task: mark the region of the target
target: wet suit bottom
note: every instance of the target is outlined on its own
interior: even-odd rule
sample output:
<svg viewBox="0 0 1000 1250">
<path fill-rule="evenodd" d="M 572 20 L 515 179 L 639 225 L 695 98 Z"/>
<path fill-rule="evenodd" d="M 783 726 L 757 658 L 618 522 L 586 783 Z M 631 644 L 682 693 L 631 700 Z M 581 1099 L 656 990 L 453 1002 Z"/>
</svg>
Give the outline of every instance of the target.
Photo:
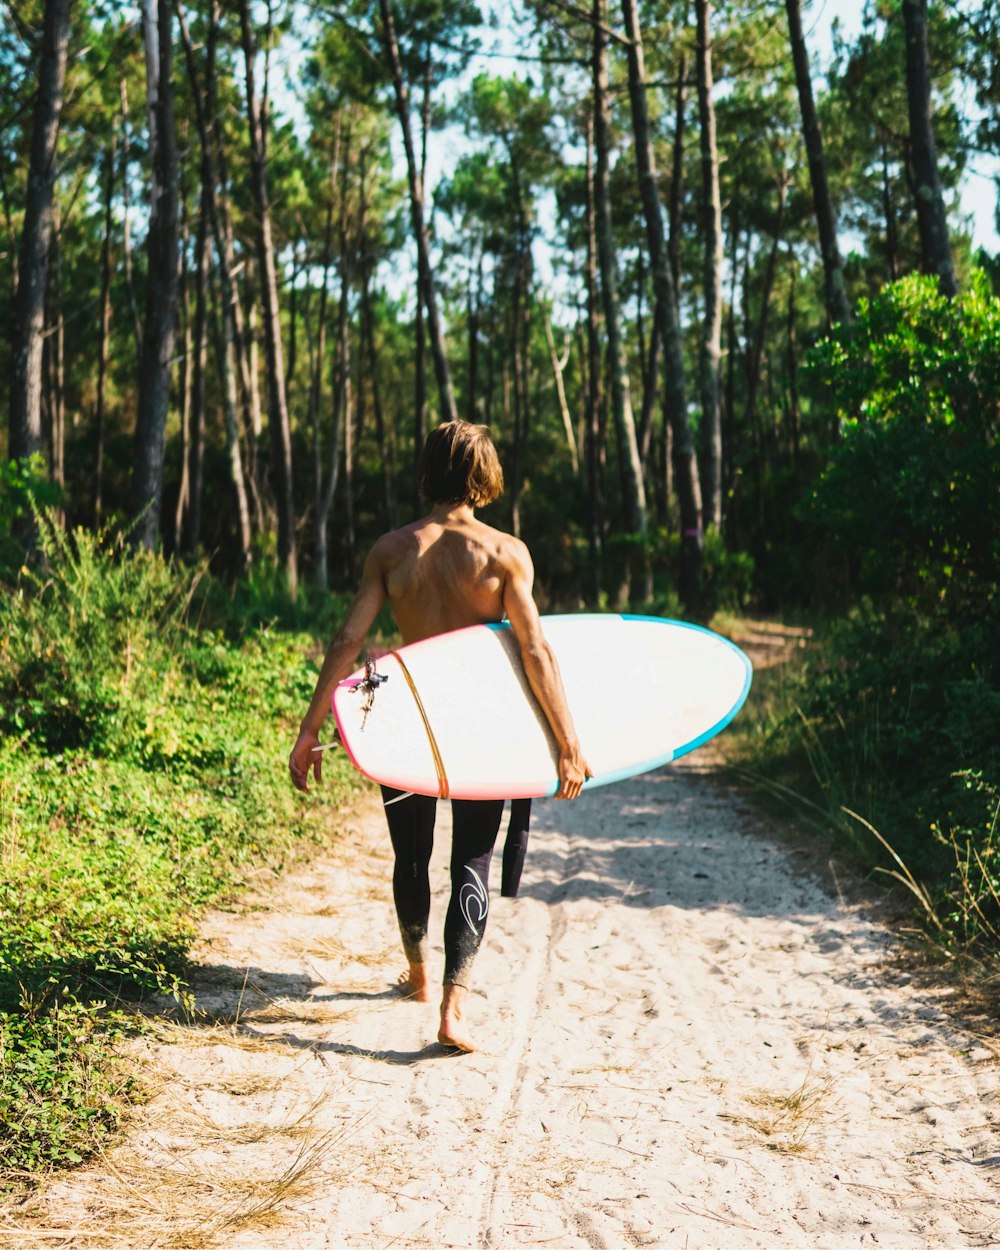
<svg viewBox="0 0 1000 1250">
<path fill-rule="evenodd" d="M 451 859 L 451 895 L 444 926 L 445 984 L 464 985 L 486 928 L 490 863 L 503 812 L 503 800 L 480 801 L 452 800 L 453 832 Z M 437 798 L 415 795 L 399 798 L 404 792 L 383 786 L 382 793 L 394 853 L 393 892 L 404 950 L 410 962 L 422 962 L 426 957 L 426 942 L 430 907 L 429 864 L 432 850 Z"/>
</svg>

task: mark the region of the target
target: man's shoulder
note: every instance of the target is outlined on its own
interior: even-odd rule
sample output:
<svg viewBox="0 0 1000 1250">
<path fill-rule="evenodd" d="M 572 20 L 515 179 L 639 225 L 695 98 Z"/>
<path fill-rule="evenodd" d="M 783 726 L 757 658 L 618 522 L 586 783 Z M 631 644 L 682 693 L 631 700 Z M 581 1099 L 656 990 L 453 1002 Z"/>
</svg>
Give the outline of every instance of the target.
<svg viewBox="0 0 1000 1250">
<path fill-rule="evenodd" d="M 410 526 L 383 533 L 374 543 L 369 552 L 368 561 L 380 567 L 396 562 L 404 556 L 414 545 L 416 540 Z"/>
<path fill-rule="evenodd" d="M 522 540 L 509 533 L 483 524 L 483 529 L 487 531 L 488 540 L 493 547 L 497 559 L 508 569 L 520 569 L 531 564 L 528 548 Z"/>
</svg>

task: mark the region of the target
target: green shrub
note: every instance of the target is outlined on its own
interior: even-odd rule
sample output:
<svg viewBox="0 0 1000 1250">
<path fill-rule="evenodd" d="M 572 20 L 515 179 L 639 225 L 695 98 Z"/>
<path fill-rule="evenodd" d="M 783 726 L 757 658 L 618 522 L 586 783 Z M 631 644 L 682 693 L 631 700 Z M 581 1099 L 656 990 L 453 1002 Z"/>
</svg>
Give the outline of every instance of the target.
<svg viewBox="0 0 1000 1250">
<path fill-rule="evenodd" d="M 323 784 L 305 803 L 289 784 L 286 763 L 295 728 L 314 686 L 313 638 L 257 628 L 236 642 L 220 631 L 192 627 L 187 612 L 199 573 L 130 549 L 123 541 L 80 532 L 67 538 L 42 519 L 44 571 L 21 572 L 15 591 L 0 602 L 0 1020 L 7 1055 L 23 1055 L 0 1068 L 0 1098 L 18 1098 L 16 1081 L 29 1071 L 45 1109 L 16 1124 L 6 1139 L 5 1167 L 30 1171 L 49 1162 L 72 1160 L 91 1135 L 113 1130 L 116 1119 L 102 1093 L 114 1070 L 114 1021 L 93 1004 L 157 994 L 183 996 L 185 962 L 200 907 L 234 889 L 252 866 L 280 865 L 302 839 L 321 836 L 323 813 L 342 801 L 356 782 L 344 758 L 327 760 Z M 67 1102 L 63 1119 L 51 1111 L 62 1090 Z"/>
<path fill-rule="evenodd" d="M 97 1007 L 64 1000 L 44 1011 L 28 1002 L 18 1014 L 0 1013 L 0 1188 L 53 1169 L 79 1163 L 119 1126 L 129 1102 L 142 1095 L 131 1066 L 109 1049 L 121 1040 L 121 1029 Z"/>
<path fill-rule="evenodd" d="M 825 807 L 842 833 L 869 863 L 892 868 L 887 851 L 863 822 L 873 826 L 927 885 L 954 940 L 1000 939 L 995 894 L 998 870 L 993 800 L 1000 775 L 1000 433 L 1000 303 L 979 274 L 954 301 L 940 295 L 934 278 L 909 277 L 861 306 L 855 326 L 842 327 L 813 353 L 811 366 L 824 384 L 841 426 L 841 439 L 815 491 L 811 521 L 822 525 L 832 548 L 844 551 L 852 565 L 858 602 L 848 616 L 827 631 L 797 686 L 787 690 L 785 708 L 755 745 L 758 768 Z"/>
<path fill-rule="evenodd" d="M 883 599 L 888 593 L 932 614 L 974 616 L 996 605 L 1000 562 L 1000 300 L 992 295 L 981 272 L 954 301 L 940 294 L 935 278 L 914 276 L 888 287 L 875 301 L 862 301 L 855 325 L 842 328 L 812 352 L 810 366 L 824 386 L 840 420 L 841 438 L 815 492 L 814 514 L 853 561 L 860 589 Z"/>
</svg>

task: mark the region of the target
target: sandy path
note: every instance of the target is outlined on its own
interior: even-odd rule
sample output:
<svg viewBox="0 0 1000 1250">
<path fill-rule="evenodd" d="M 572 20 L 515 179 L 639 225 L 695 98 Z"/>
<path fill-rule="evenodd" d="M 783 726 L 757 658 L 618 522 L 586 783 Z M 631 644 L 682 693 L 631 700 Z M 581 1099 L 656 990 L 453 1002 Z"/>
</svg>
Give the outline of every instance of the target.
<svg viewBox="0 0 1000 1250">
<path fill-rule="evenodd" d="M 434 1247 L 504 1250 L 519 1246 L 716 1248 L 973 1247 L 1000 1244 L 998 1068 L 993 1050 L 949 1020 L 944 994 L 918 989 L 891 956 L 894 940 L 871 916 L 838 901 L 767 836 L 760 816 L 697 756 L 656 774 L 585 795 L 577 804 L 538 804 L 521 899 L 494 899 L 469 1017 L 488 1049 L 473 1056 L 451 1057 L 435 1044 L 435 1007 L 400 1002 L 387 987 L 399 969 L 381 812 L 369 802 L 329 857 L 262 890 L 259 910 L 210 916 L 199 955 L 198 1003 L 220 1015 L 216 1026 L 181 1030 L 154 1057 L 170 1074 L 129 1141 L 102 1162 L 56 1185 L 33 1208 L 7 1214 L 7 1227 L 64 1229 L 53 1245 L 224 1246 L 227 1250 Z M 447 842 L 445 808 L 433 869 L 439 935 Z"/>
</svg>

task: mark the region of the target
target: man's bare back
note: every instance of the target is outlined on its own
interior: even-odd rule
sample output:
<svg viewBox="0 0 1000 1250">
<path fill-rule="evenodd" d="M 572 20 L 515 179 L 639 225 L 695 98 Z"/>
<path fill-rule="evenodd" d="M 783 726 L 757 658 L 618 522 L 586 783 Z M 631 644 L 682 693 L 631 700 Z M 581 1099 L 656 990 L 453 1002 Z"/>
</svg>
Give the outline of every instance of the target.
<svg viewBox="0 0 1000 1250">
<path fill-rule="evenodd" d="M 467 509 L 455 508 L 443 516 L 432 515 L 381 537 L 372 552 L 403 641 L 409 643 L 465 626 L 500 621 L 505 616 L 504 593 L 511 578 L 530 576 L 530 559 L 524 544 L 469 515 Z"/>
</svg>

